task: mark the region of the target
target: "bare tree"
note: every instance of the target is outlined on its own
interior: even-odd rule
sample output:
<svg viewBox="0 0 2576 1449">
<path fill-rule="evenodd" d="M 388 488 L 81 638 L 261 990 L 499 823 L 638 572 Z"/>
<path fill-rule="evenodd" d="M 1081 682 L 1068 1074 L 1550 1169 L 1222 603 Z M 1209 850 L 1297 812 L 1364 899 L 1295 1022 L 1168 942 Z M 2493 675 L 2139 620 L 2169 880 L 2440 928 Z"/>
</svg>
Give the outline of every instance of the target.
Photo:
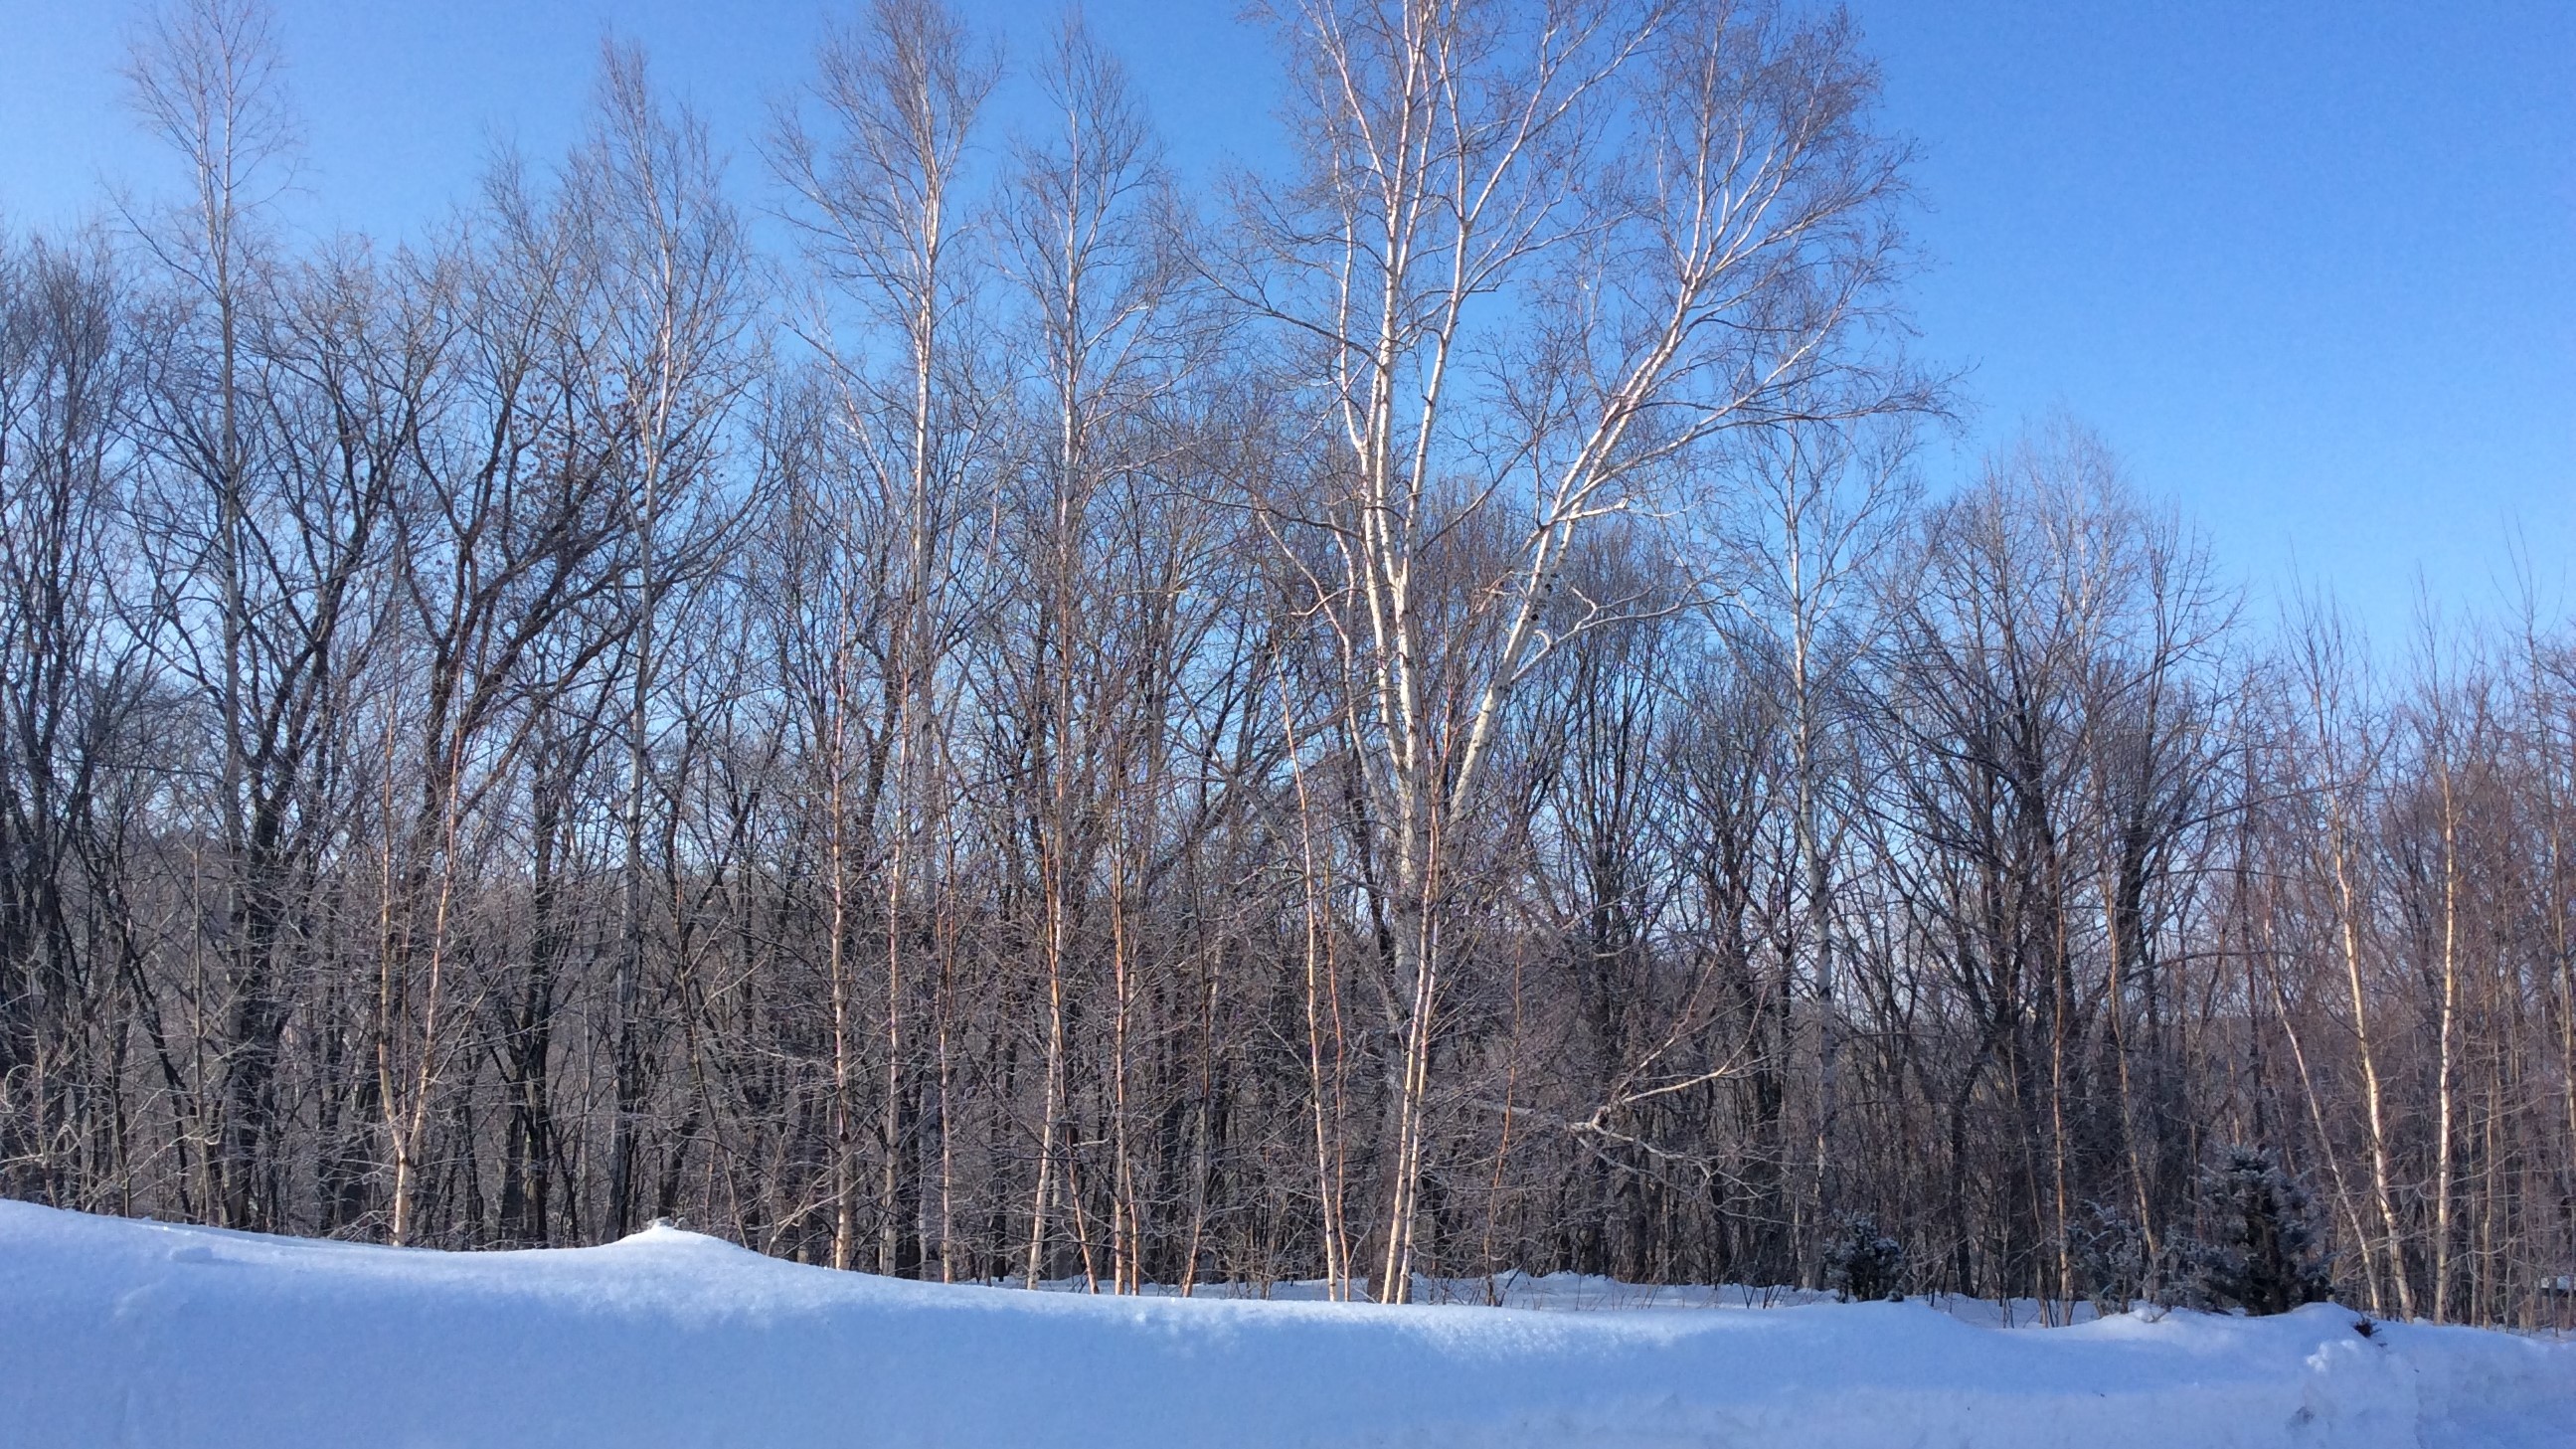
<svg viewBox="0 0 2576 1449">
<path fill-rule="evenodd" d="M 668 112 L 651 91 L 641 53 L 612 45 L 603 49 L 597 120 L 567 179 L 569 210 L 597 267 L 604 355 L 597 359 L 598 407 L 618 415 L 629 448 L 627 522 L 636 536 L 628 631 L 623 952 L 613 1000 L 612 1055 L 618 1129 L 611 1145 L 609 1222 L 620 1231 L 635 1224 L 635 1121 L 647 1085 L 637 999 L 645 969 L 648 797 L 663 786 L 654 776 L 655 709 L 662 649 L 658 628 L 671 600 L 700 580 L 723 534 L 728 512 L 716 466 L 733 404 L 750 379 L 751 261 L 703 124 L 684 111 Z"/>
<path fill-rule="evenodd" d="M 797 196 L 813 262 L 861 310 L 857 321 L 895 339 L 900 361 L 871 373 L 824 329 L 813 337 L 833 364 L 851 463 L 867 477 L 897 600 L 882 645 L 882 735 L 890 744 L 888 816 L 878 827 L 884 992 L 877 1265 L 881 1272 L 906 1273 L 919 1266 L 916 1104 L 921 1088 L 905 1071 L 916 977 L 907 969 L 908 899 L 927 872 L 945 644 L 953 526 L 965 501 L 958 485 L 975 459 L 982 422 L 961 313 L 972 293 L 973 265 L 961 251 L 966 231 L 958 177 L 997 66 L 977 53 L 961 22 L 933 0 L 880 0 L 857 26 L 834 34 L 823 47 L 814 95 L 834 129 L 817 138 L 792 111 L 780 117 L 772 164 Z"/>
<path fill-rule="evenodd" d="M 130 870 L 115 797 L 138 764 L 125 749 L 153 684 L 153 663 L 129 611 L 135 583 L 108 563 L 131 520 L 134 464 L 131 444 L 141 348 L 124 283 L 99 237 L 55 247 L 39 242 L 0 249 L 0 742 L 0 1026 L 0 1182 L 13 1194 L 64 1205 L 114 1204 L 109 1187 L 130 1171 L 106 1022 L 136 1006 L 117 952 L 87 949 L 103 896 Z"/>
<path fill-rule="evenodd" d="M 1889 276 L 1902 152 L 1867 129 L 1870 78 L 1844 32 L 1749 8 L 1511 9 L 1404 0 L 1385 4 L 1311 4 L 1283 17 L 1302 53 L 1297 94 L 1305 163 L 1296 190 L 1247 190 L 1230 290 L 1299 345 L 1315 400 L 1321 481 L 1312 498 L 1271 500 L 1281 538 L 1307 577 L 1315 617 L 1345 676 L 1340 732 L 1360 758 L 1393 993 L 1394 1077 L 1380 1191 L 1380 1294 L 1409 1291 L 1443 988 L 1441 927 L 1448 849 L 1467 822 L 1513 691 L 1568 635 L 1633 616 L 1643 601 L 1608 597 L 1564 613 L 1554 607 L 1569 551 L 1601 519 L 1665 513 L 1674 474 L 1710 439 L 1833 399 L 1836 413 L 1899 406 L 1905 390 L 1854 370 L 1856 341 Z"/>
<path fill-rule="evenodd" d="M 200 1042 L 218 1079 L 205 1104 L 207 1190 L 229 1223 L 273 1221 L 273 1204 L 257 1204 L 255 1180 L 269 1125 L 276 1041 L 284 1020 L 274 957 L 292 851 L 276 840 L 299 764 L 261 734 L 281 721 L 277 702 L 297 692 L 301 649 L 284 644 L 285 677 L 258 678 L 258 625 L 251 573 L 266 553 L 254 538 L 255 401 L 246 397 L 244 332 L 268 283 L 269 257 L 260 229 L 261 212 L 283 187 L 297 140 L 268 9 L 256 0 L 189 0 L 155 13 L 134 37 L 126 74 L 133 104 L 148 127 L 187 167 L 191 191 L 185 207 L 137 226 L 159 261 L 188 286 L 196 326 L 180 336 L 160 425 L 164 455 L 205 495 L 197 557 L 173 561 L 207 572 L 216 624 L 211 661 L 187 650 L 184 661 L 205 691 L 220 745 L 214 827 L 230 930 L 217 1027 Z"/>
</svg>

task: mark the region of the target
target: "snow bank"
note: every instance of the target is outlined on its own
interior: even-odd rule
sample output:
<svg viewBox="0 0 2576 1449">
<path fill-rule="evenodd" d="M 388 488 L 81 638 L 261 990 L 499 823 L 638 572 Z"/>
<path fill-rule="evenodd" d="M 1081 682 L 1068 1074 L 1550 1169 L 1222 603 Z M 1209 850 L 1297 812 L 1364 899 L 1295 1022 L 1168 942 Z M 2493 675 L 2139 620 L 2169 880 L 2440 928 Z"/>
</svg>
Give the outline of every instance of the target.
<svg viewBox="0 0 2576 1449">
<path fill-rule="evenodd" d="M 659 1228 L 599 1249 L 470 1254 L 376 1248 L 112 1220 L 0 1201 L 0 1441 L 38 1446 L 547 1445 L 1295 1446 L 2084 1445 L 2565 1446 L 2576 1441 L 2576 1347 L 2471 1330 L 2387 1325 L 2365 1339 L 2348 1311 L 2317 1307 L 2281 1319 L 2119 1318 L 2057 1330 L 1983 1328 L 1919 1304 L 1543 1312 L 1198 1299 L 1121 1300 L 906 1283 L 780 1263 L 702 1236 Z"/>
</svg>

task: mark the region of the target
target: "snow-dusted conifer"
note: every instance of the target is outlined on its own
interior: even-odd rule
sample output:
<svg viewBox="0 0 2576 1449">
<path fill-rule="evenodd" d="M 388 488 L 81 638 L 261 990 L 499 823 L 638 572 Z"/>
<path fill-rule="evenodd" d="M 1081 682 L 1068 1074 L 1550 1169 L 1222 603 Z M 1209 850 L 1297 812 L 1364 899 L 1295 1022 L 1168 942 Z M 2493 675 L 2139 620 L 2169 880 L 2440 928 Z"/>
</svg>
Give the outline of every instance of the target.
<svg viewBox="0 0 2576 1449">
<path fill-rule="evenodd" d="M 1837 1233 L 1826 1242 L 1823 1255 L 1826 1281 L 1846 1301 L 1902 1300 L 1907 1256 L 1901 1241 L 1880 1231 L 1873 1217 L 1867 1214 L 1848 1214 L 1841 1218 Z"/>
<path fill-rule="evenodd" d="M 2201 1190 L 2208 1237 L 2196 1250 L 2192 1280 L 2209 1307 L 2240 1308 L 2252 1315 L 2277 1314 L 2331 1296 L 2330 1264 L 2320 1249 L 2311 1198 L 2267 1149 L 2229 1146 L 2202 1174 Z"/>
</svg>

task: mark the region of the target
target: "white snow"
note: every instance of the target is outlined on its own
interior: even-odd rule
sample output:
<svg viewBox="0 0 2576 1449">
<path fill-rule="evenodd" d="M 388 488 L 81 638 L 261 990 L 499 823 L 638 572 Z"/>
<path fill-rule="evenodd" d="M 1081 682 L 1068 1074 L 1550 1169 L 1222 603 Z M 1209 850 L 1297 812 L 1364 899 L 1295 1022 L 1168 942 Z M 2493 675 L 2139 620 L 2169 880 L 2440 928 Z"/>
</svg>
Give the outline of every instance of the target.
<svg viewBox="0 0 2576 1449">
<path fill-rule="evenodd" d="M 554 1445 L 1289 1446 L 2008 1446 L 2576 1446 L 2576 1345 L 2468 1329 L 2386 1324 L 2365 1338 L 2352 1311 L 2322 1306 L 2264 1321 L 2181 1313 L 2048 1329 L 1986 1327 L 1920 1303 L 1747 1308 L 1702 1289 L 1696 1306 L 1545 1312 L 1465 1306 L 1384 1307 L 1214 1298 L 1121 1299 L 908 1283 L 777 1262 L 703 1236 L 660 1228 L 596 1249 L 467 1254 L 380 1248 L 114 1220 L 0 1201 L 0 1443 L 40 1446 Z"/>
</svg>

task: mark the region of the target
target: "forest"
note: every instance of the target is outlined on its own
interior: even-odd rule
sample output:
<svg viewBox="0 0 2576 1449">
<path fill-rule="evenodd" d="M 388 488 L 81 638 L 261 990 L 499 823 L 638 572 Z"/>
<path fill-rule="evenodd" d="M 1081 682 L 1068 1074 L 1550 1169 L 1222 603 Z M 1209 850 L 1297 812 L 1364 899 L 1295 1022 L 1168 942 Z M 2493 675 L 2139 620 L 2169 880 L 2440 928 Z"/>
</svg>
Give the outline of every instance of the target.
<svg viewBox="0 0 2576 1449">
<path fill-rule="evenodd" d="M 1346 1298 L 1521 1270 L 1661 1282 L 1819 1285 L 1853 1233 L 1887 1239 L 1896 1288 L 2071 1301 L 2140 1287 L 2206 1224 L 2208 1165 L 2250 1150 L 2305 1188 L 2343 1300 L 2389 1315 L 2524 1326 L 2565 1316 L 2576 1269 L 2576 626 L 2532 560 L 2513 598 L 2423 604 L 2407 638 L 2366 638 L 2329 593 L 2256 596 L 2078 420 L 2041 420 L 1964 477 L 1936 465 L 1974 384 L 1921 354 L 1908 321 L 1914 144 L 1882 123 L 1866 42 L 1838 11 L 1757 0 L 1274 0 L 1265 24 L 1288 88 L 1277 165 L 1184 184 L 1119 60 L 1072 19 L 997 43 L 933 0 L 871 0 L 827 32 L 763 135 L 717 138 L 622 44 L 603 44 L 586 131 L 563 156 L 508 156 L 417 239 L 302 235 L 279 216 L 298 137 L 281 34 L 256 0 L 180 0 L 138 27 L 125 89 L 184 182 L 70 230 L 0 232 L 0 1194 L 68 1208 L 396 1244 L 493 1248 L 599 1243 L 666 1218 L 776 1256 L 900 1276 L 1131 1290 L 1320 1279 Z M 1003 115 L 1005 70 L 1040 103 Z"/>
</svg>

